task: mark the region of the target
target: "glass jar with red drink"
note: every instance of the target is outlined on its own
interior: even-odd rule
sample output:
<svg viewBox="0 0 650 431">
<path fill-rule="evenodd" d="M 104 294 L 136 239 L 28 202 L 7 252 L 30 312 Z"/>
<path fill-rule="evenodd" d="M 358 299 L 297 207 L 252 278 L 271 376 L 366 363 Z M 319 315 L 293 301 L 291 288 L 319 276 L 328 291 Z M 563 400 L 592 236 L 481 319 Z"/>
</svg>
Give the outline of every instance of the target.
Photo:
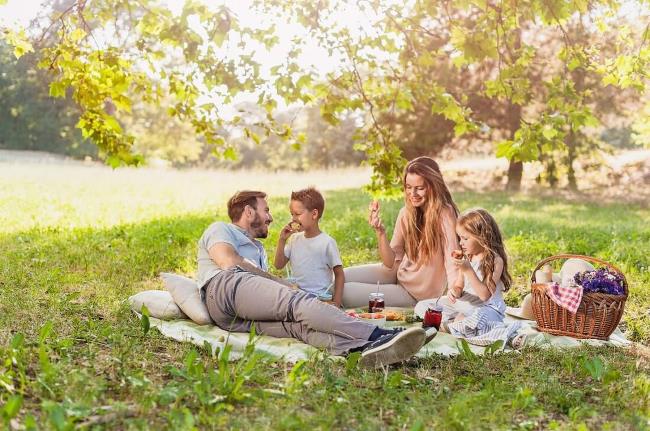
<svg viewBox="0 0 650 431">
<path fill-rule="evenodd" d="M 423 328 L 435 327 L 437 331 L 440 329 L 440 325 L 442 320 L 442 307 L 435 305 L 430 305 L 425 312 L 423 320 L 423 325 L 422 323 Z"/>
<path fill-rule="evenodd" d="M 370 313 L 383 311 L 385 307 L 384 293 L 377 292 L 373 292 L 369 294 L 369 303 L 368 308 Z"/>
</svg>

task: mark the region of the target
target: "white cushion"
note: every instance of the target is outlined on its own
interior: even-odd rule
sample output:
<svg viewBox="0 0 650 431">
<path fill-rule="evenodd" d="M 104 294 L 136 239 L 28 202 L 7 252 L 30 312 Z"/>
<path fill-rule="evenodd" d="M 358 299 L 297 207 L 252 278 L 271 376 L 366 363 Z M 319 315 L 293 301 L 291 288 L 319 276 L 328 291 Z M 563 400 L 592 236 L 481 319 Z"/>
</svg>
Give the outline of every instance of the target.
<svg viewBox="0 0 650 431">
<path fill-rule="evenodd" d="M 585 271 L 592 271 L 595 269 L 592 264 L 584 260 L 577 258 L 570 258 L 565 261 L 561 268 L 560 273 L 560 281 L 562 285 L 569 285 L 574 278 L 575 274 Z"/>
<path fill-rule="evenodd" d="M 186 277 L 177 274 L 167 273 L 160 273 L 166 288 L 168 290 L 176 303 L 185 314 L 194 322 L 200 325 L 213 324 L 206 306 L 200 298 L 200 292 L 195 281 Z"/>
<path fill-rule="evenodd" d="M 185 319 L 187 317 L 181 310 L 175 302 L 169 292 L 158 290 L 150 290 L 140 292 L 128 298 L 128 300 L 132 310 L 140 313 L 143 305 L 145 305 L 148 310 L 151 317 L 153 317 L 165 320 L 178 319 Z"/>
</svg>

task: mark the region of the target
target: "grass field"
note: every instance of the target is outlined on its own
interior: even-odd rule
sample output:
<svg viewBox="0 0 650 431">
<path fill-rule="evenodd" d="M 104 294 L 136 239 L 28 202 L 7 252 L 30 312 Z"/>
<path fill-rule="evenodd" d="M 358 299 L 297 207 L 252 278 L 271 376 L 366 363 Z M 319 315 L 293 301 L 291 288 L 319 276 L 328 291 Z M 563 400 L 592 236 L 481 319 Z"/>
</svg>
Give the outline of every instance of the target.
<svg viewBox="0 0 650 431">
<path fill-rule="evenodd" d="M 519 354 L 499 354 L 487 357 L 432 358 L 382 372 L 361 371 L 347 363 L 337 363 L 321 355 L 292 367 L 249 352 L 241 361 L 229 363 L 192 346 L 168 340 L 155 331 L 144 334 L 136 317 L 129 311 L 124 299 L 141 290 L 163 287 L 157 273 L 170 270 L 194 276 L 196 242 L 205 227 L 215 219 L 225 219 L 225 199 L 233 190 L 254 187 L 269 190 L 275 223 L 266 245 L 271 253 L 286 213 L 288 191 L 310 184 L 323 185 L 328 203 L 322 227 L 337 240 L 345 265 L 376 261 L 375 240 L 365 221 L 368 197 L 357 190 L 365 175 L 361 170 L 311 174 L 218 173 L 141 170 L 112 171 L 98 167 L 0 165 L 0 427 L 61 430 L 82 427 L 101 429 L 571 429 L 650 429 L 650 386 L 648 352 L 642 345 L 628 349 L 586 348 L 564 351 L 527 348 Z M 626 273 L 631 289 L 622 325 L 628 337 L 647 346 L 650 341 L 650 209 L 640 206 L 609 205 L 496 193 L 455 193 L 460 209 L 481 205 L 492 212 L 504 230 L 516 285 L 506 298 L 513 305 L 527 292 L 527 279 L 536 262 L 549 255 L 564 252 L 593 255 L 616 264 Z M 386 211 L 387 225 L 395 217 L 400 203 L 390 202 Z"/>
</svg>

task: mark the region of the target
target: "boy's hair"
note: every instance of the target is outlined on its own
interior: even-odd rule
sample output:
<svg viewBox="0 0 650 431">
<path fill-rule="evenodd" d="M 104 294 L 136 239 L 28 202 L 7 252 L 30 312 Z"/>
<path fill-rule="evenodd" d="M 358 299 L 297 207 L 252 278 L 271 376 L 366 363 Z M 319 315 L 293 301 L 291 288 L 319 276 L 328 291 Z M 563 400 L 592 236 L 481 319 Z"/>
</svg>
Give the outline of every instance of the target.
<svg viewBox="0 0 650 431">
<path fill-rule="evenodd" d="M 248 205 L 257 210 L 257 198 L 266 198 L 267 195 L 263 192 L 259 191 L 252 191 L 246 190 L 244 191 L 239 191 L 229 199 L 227 204 L 228 214 L 232 222 L 236 222 L 240 220 L 245 207 Z"/>
<path fill-rule="evenodd" d="M 325 204 L 323 196 L 313 187 L 308 187 L 308 188 L 291 193 L 291 200 L 300 202 L 304 205 L 307 210 L 311 211 L 315 209 L 318 211 L 318 220 L 322 217 L 324 210 Z"/>
<path fill-rule="evenodd" d="M 512 278 L 508 271 L 508 263 L 507 256 L 501 233 L 497 223 L 493 217 L 485 209 L 479 208 L 475 208 L 462 213 L 456 222 L 465 229 L 478 241 L 480 245 L 485 251 L 485 257 L 481 263 L 480 267 L 483 275 L 483 281 L 488 287 L 492 293 L 496 288 L 493 276 L 495 265 L 495 259 L 498 254 L 503 261 L 503 269 L 500 279 L 503 283 L 505 292 L 509 289 L 512 283 Z"/>
</svg>

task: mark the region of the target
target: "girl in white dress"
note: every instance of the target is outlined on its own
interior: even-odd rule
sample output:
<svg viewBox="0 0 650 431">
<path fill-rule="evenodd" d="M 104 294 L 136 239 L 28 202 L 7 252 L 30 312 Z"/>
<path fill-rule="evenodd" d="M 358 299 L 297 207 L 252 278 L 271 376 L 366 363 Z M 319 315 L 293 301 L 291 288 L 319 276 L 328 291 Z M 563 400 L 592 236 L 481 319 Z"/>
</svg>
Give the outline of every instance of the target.
<svg viewBox="0 0 650 431">
<path fill-rule="evenodd" d="M 500 230 L 494 218 L 485 210 L 480 208 L 467 211 L 459 216 L 456 226 L 456 232 L 459 237 L 461 249 L 454 252 L 454 263 L 460 272 L 456 281 L 448 290 L 446 303 L 443 309 L 443 321 L 451 334 L 457 337 L 464 338 L 475 344 L 486 345 L 500 339 L 505 343 L 517 328 L 503 324 L 506 306 L 503 297 L 503 292 L 508 290 L 512 283 L 512 279 L 508 271 L 507 257 Z"/>
</svg>

